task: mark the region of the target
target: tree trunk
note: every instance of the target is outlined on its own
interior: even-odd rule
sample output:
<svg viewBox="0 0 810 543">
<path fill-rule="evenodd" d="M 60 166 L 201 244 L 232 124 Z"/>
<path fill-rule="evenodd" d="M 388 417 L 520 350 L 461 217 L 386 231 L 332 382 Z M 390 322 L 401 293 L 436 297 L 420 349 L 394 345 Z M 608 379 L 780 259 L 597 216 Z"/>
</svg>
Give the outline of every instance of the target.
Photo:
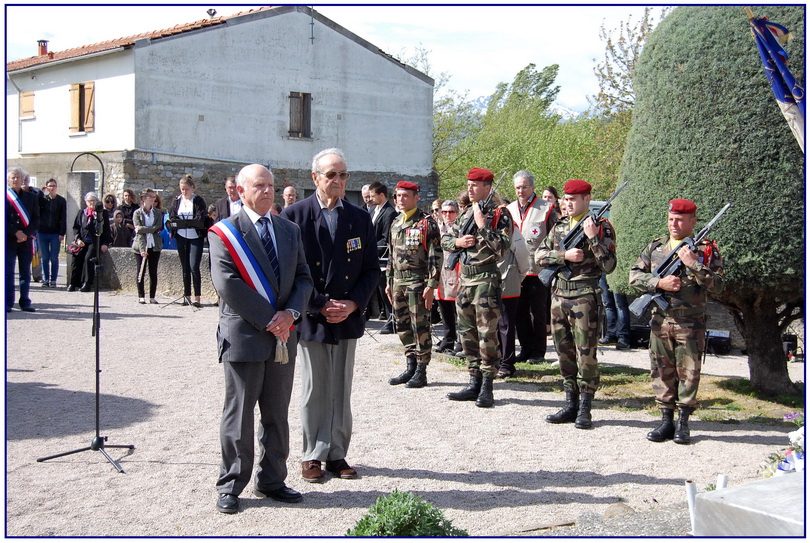
<svg viewBox="0 0 810 543">
<path fill-rule="evenodd" d="M 748 356 L 750 379 L 753 390 L 759 393 L 772 396 L 783 394 L 795 394 L 800 392 L 790 379 L 787 367 L 787 362 L 781 339 L 781 333 L 777 311 L 777 302 L 770 296 L 761 292 L 752 292 L 747 296 L 734 299 L 737 311 L 732 311 L 738 329 L 745 339 Z"/>
</svg>

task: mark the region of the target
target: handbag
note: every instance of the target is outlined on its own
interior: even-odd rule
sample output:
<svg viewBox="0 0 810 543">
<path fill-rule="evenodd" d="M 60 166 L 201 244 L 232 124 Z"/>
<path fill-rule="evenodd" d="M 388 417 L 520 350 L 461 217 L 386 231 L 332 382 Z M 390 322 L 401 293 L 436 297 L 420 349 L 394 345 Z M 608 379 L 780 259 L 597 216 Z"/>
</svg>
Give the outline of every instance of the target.
<svg viewBox="0 0 810 543">
<path fill-rule="evenodd" d="M 77 254 L 80 252 L 81 248 L 78 244 L 76 240 L 75 240 L 67 247 L 66 251 L 71 254 Z"/>
</svg>

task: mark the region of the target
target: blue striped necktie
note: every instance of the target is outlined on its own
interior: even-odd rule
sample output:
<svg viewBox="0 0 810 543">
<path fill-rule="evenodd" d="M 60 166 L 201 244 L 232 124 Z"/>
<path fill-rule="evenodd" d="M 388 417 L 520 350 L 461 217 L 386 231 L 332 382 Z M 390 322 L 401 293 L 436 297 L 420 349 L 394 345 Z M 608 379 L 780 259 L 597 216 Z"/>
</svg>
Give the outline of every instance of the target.
<svg viewBox="0 0 810 543">
<path fill-rule="evenodd" d="M 272 267 L 276 276 L 277 282 L 280 278 L 280 267 L 277 255 L 269 229 L 271 225 L 270 220 L 266 217 L 261 217 L 259 220 L 262 227 L 262 233 L 261 235 L 264 246 Z"/>
</svg>

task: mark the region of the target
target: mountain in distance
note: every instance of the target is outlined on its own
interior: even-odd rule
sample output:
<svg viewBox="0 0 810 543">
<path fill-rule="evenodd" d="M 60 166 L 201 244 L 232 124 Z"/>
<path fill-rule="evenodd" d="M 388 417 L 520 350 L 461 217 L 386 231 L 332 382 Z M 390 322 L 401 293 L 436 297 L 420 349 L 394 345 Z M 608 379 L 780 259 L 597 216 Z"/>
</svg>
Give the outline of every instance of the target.
<svg viewBox="0 0 810 543">
<path fill-rule="evenodd" d="M 566 121 L 575 119 L 583 113 L 571 109 L 554 102 L 549 108 L 551 112 L 560 116 L 562 120 Z M 481 96 L 470 101 L 479 112 L 485 112 L 490 98 L 489 96 Z"/>
</svg>

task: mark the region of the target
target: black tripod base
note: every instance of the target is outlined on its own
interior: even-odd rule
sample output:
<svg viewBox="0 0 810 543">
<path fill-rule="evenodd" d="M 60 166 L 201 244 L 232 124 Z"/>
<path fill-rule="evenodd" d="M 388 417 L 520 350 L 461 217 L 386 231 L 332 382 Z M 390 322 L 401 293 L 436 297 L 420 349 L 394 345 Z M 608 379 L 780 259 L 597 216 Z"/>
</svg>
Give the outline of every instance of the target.
<svg viewBox="0 0 810 543">
<path fill-rule="evenodd" d="M 104 448 L 124 448 L 134 450 L 136 446 L 132 445 L 105 445 L 106 436 L 96 436 L 89 447 L 86 447 L 36 459 L 40 462 L 73 454 L 90 450 L 101 452 L 104 456 L 113 466 L 119 473 L 126 473 L 117 462 L 108 455 Z"/>
</svg>

